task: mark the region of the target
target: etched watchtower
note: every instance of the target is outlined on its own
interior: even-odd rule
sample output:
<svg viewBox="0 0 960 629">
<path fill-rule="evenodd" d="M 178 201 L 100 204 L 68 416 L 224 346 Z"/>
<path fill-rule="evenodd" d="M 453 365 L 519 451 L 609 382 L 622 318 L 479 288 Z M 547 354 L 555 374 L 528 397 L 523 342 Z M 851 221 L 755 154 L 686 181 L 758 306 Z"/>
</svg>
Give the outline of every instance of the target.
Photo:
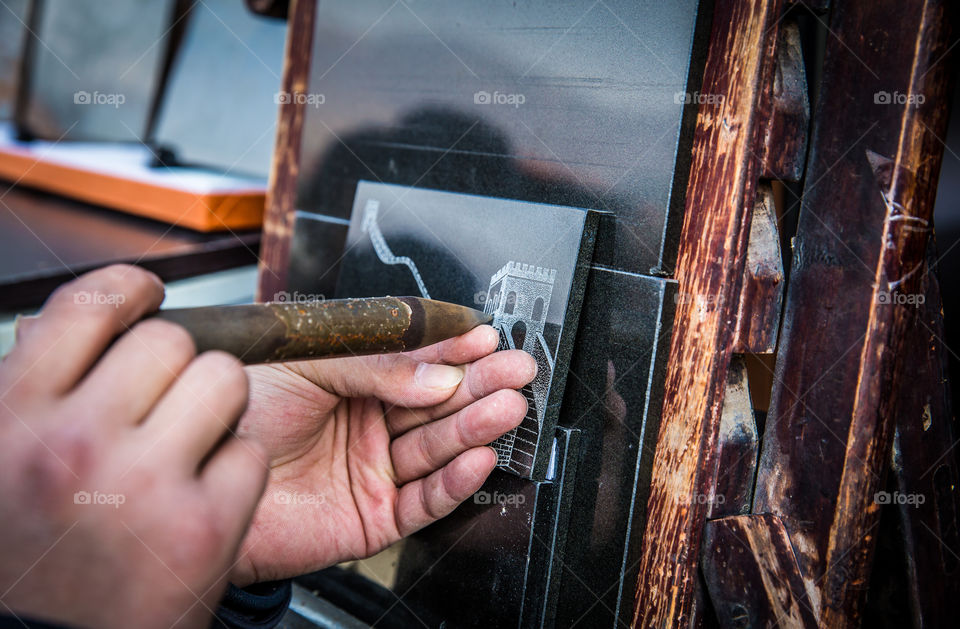
<svg viewBox="0 0 960 629">
<path fill-rule="evenodd" d="M 499 349 L 520 349 L 532 355 L 537 360 L 538 370 L 535 380 L 521 390 L 528 402 L 528 413 L 519 427 L 494 441 L 493 446 L 498 454 L 498 465 L 513 469 L 532 464 L 533 449 L 538 441 L 554 364 L 554 359 L 543 335 L 556 277 L 556 270 L 510 261 L 492 276 L 484 305 L 484 312 L 494 316 L 493 326 L 498 329 L 500 336 Z"/>
</svg>

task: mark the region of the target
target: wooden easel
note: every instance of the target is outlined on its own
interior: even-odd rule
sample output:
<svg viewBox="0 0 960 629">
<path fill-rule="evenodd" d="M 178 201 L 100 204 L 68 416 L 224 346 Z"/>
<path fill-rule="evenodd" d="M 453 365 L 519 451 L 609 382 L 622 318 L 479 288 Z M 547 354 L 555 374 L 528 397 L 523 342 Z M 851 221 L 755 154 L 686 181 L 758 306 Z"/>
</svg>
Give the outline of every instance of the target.
<svg viewBox="0 0 960 629">
<path fill-rule="evenodd" d="M 772 0 L 757 2 L 717 1 L 702 93 L 724 94 L 722 113 L 699 118 L 677 272 L 681 293 L 706 297 L 678 303 L 633 619 L 636 627 L 726 626 L 854 627 L 877 617 L 883 603 L 868 593 L 877 540 L 903 555 L 892 570 L 902 574 L 909 601 L 908 626 L 952 626 L 960 599 L 960 580 L 950 575 L 957 561 L 957 466 L 950 449 L 957 438 L 946 391 L 940 290 L 930 268 L 933 203 L 946 129 L 949 37 L 947 3 L 935 0 L 894 3 L 865 0 L 790 3 Z M 785 300 L 770 409 L 760 443 L 742 391 L 742 368 L 729 369 L 735 352 L 767 352 L 781 322 L 775 251 L 754 244 L 758 221 L 768 221 L 767 181 L 802 182 L 802 203 Z M 822 79 L 808 155 L 799 49 L 792 20 L 803 9 L 828 27 Z M 740 423 L 742 430 L 724 430 L 724 422 Z M 900 526 L 880 527 L 882 517 Z"/>
</svg>

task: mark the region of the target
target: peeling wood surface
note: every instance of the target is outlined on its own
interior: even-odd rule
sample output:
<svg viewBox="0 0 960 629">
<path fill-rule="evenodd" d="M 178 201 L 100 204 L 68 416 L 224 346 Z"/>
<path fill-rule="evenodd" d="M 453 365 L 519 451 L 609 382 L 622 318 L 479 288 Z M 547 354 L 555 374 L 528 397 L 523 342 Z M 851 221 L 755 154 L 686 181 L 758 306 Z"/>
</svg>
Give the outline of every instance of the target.
<svg viewBox="0 0 960 629">
<path fill-rule="evenodd" d="M 304 110 L 307 105 L 300 99 L 293 98 L 291 103 L 279 105 L 276 143 L 266 200 L 261 255 L 258 277 L 257 301 L 269 300 L 280 291 L 285 289 L 294 214 Z M 307 93 L 314 18 L 317 2 L 313 0 L 291 0 L 288 12 L 288 28 L 281 90 L 288 94 Z"/>
<path fill-rule="evenodd" d="M 810 114 L 808 90 L 798 25 L 794 22 L 785 22 L 780 28 L 780 38 L 774 84 L 772 112 L 766 126 L 763 149 L 763 178 L 794 182 L 801 181 L 805 165 Z"/>
<path fill-rule="evenodd" d="M 814 628 L 818 626 L 809 605 L 790 542 L 781 521 L 772 514 L 727 517 L 707 523 L 703 551 L 703 569 L 707 586 L 721 627 L 745 627 L 760 628 L 769 627 Z"/>
<path fill-rule="evenodd" d="M 789 534 L 810 601 L 821 624 L 832 627 L 859 627 L 879 512 L 873 496 L 881 489 L 893 432 L 894 405 L 899 378 L 904 375 L 903 352 L 913 306 L 906 302 L 918 293 L 943 148 L 936 136 L 944 136 L 946 122 L 945 1 L 858 0 L 839 4 L 832 11 L 822 87 L 785 311 L 770 412 L 767 419 L 753 511 L 778 514 Z"/>
<path fill-rule="evenodd" d="M 784 289 L 784 271 L 774 197 L 770 184 L 760 184 L 757 191 L 751 223 L 743 281 L 739 301 L 734 349 L 738 353 L 773 353 L 776 348 Z"/>
<path fill-rule="evenodd" d="M 746 365 L 741 357 L 734 355 L 728 372 L 726 389 L 723 400 L 716 458 L 716 482 L 710 496 L 707 518 L 712 519 L 733 515 L 744 515 L 749 513 L 752 505 L 753 489 L 758 453 L 758 435 L 748 382 Z"/>
<path fill-rule="evenodd" d="M 637 588 L 634 626 L 648 627 L 686 626 L 689 620 L 707 504 L 704 499 L 714 486 L 715 454 L 726 373 L 732 353 L 737 308 L 746 253 L 746 244 L 760 163 L 758 147 L 769 109 L 779 21 L 782 5 L 780 0 L 749 2 L 721 0 L 716 3 L 709 50 L 701 94 L 723 94 L 723 104 L 702 104 L 698 117 L 676 275 L 680 291 L 667 371 L 663 417 L 657 444 Z"/>
</svg>

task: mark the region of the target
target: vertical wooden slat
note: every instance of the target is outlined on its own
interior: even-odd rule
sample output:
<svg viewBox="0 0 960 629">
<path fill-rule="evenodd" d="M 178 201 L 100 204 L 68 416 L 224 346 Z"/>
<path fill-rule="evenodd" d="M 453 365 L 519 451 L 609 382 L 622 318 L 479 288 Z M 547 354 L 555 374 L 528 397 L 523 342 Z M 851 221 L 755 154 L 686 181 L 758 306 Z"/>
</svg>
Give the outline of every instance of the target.
<svg viewBox="0 0 960 629">
<path fill-rule="evenodd" d="M 303 121 L 306 104 L 303 99 L 294 98 L 278 107 L 277 136 L 266 201 L 257 290 L 257 300 L 262 301 L 285 289 L 298 174 Z M 288 28 L 281 90 L 287 94 L 306 93 L 308 89 L 316 0 L 292 0 L 288 13 Z"/>
<path fill-rule="evenodd" d="M 686 625 L 690 610 L 707 504 L 703 497 L 709 495 L 715 479 L 714 457 L 727 369 L 731 357 L 750 220 L 760 162 L 760 137 L 769 112 L 781 0 L 745 1 L 721 0 L 716 3 L 702 93 L 724 96 L 722 104 L 702 104 L 697 123 L 676 274 L 680 290 L 667 371 L 663 418 L 657 445 L 635 604 L 634 626 L 659 628 Z"/>
</svg>

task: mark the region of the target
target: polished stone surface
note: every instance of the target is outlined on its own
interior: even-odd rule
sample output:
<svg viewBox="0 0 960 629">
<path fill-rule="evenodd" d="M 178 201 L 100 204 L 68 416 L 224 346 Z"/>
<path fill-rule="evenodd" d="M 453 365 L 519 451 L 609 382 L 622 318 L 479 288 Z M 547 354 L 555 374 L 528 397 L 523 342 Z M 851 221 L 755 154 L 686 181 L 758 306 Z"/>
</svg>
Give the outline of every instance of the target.
<svg viewBox="0 0 960 629">
<path fill-rule="evenodd" d="M 592 3 L 561 3 L 550 0 L 515 3 L 432 0 L 399 3 L 385 0 L 319 4 L 305 111 L 297 209 L 348 218 L 358 179 L 604 210 L 614 214 L 603 226 L 596 260 L 627 271 L 669 270 L 672 265 L 686 179 L 682 174 L 689 157 L 691 108 L 683 105 L 691 64 L 698 0 L 638 4 L 625 0 Z"/>
<path fill-rule="evenodd" d="M 630 625 L 639 556 L 639 541 L 645 525 L 645 511 L 663 398 L 664 379 L 675 305 L 676 281 L 595 268 L 590 272 L 580 328 L 571 363 L 570 374 L 559 421 L 560 425 L 581 431 L 584 457 L 579 465 L 566 547 L 558 550 L 565 565 L 560 590 L 557 626 L 614 627 Z"/>
<path fill-rule="evenodd" d="M 357 189 L 336 291 L 336 297 L 396 296 L 411 295 L 457 303 L 486 311 L 494 316 L 493 324 L 500 332 L 500 349 L 522 349 L 537 358 L 538 372 L 533 382 L 522 389 L 530 409 L 521 425 L 494 443 L 499 455 L 498 465 L 521 476 L 541 480 L 546 477 L 552 440 L 578 321 L 587 272 L 593 250 L 598 214 L 590 210 L 436 191 L 361 181 Z"/>
<path fill-rule="evenodd" d="M 128 0 L 101 0 L 97 2 L 77 2 L 73 0 L 37 0 L 39 13 L 34 28 L 35 37 L 28 38 L 32 60 L 27 71 L 28 80 L 23 84 L 28 99 L 19 119 L 31 134 L 50 140 L 132 141 L 146 138 L 148 121 L 167 44 L 167 34 L 173 10 L 173 0 L 157 0 L 133 3 Z M 0 7 L 6 18 L 14 19 L 5 9 Z"/>
<path fill-rule="evenodd" d="M 14 102 L 18 84 L 18 78 L 24 39 L 27 34 L 27 28 L 25 23 L 28 19 L 29 0 L 6 0 L 5 6 L 1 8 L 6 14 L 0 20 L 0 120 L 7 120 L 12 116 Z"/>
<path fill-rule="evenodd" d="M 184 37 L 172 68 L 157 120 L 154 141 L 170 152 L 177 164 L 205 167 L 222 172 L 268 178 L 276 137 L 276 120 L 280 93 L 286 25 L 285 21 L 256 15 L 248 10 L 245 3 L 237 0 L 206 0 L 193 5 Z"/>
<path fill-rule="evenodd" d="M 315 298 L 330 297 L 334 295 L 349 224 L 347 219 L 297 211 L 294 216 L 293 233 L 291 240 L 287 282 L 288 287 Z"/>
<path fill-rule="evenodd" d="M 452 514 L 409 538 L 402 553 L 394 593 L 402 597 L 404 609 L 397 612 L 406 616 L 406 610 L 428 626 L 456 628 L 521 627 L 552 627 L 558 600 L 558 587 L 563 569 L 563 558 L 554 549 L 564 547 L 568 536 L 566 523 L 575 504 L 571 500 L 580 454 L 579 431 L 559 428 L 555 440 L 557 466 L 552 482 L 532 482 L 498 471 L 494 472 L 479 492 L 465 502 Z"/>
</svg>

